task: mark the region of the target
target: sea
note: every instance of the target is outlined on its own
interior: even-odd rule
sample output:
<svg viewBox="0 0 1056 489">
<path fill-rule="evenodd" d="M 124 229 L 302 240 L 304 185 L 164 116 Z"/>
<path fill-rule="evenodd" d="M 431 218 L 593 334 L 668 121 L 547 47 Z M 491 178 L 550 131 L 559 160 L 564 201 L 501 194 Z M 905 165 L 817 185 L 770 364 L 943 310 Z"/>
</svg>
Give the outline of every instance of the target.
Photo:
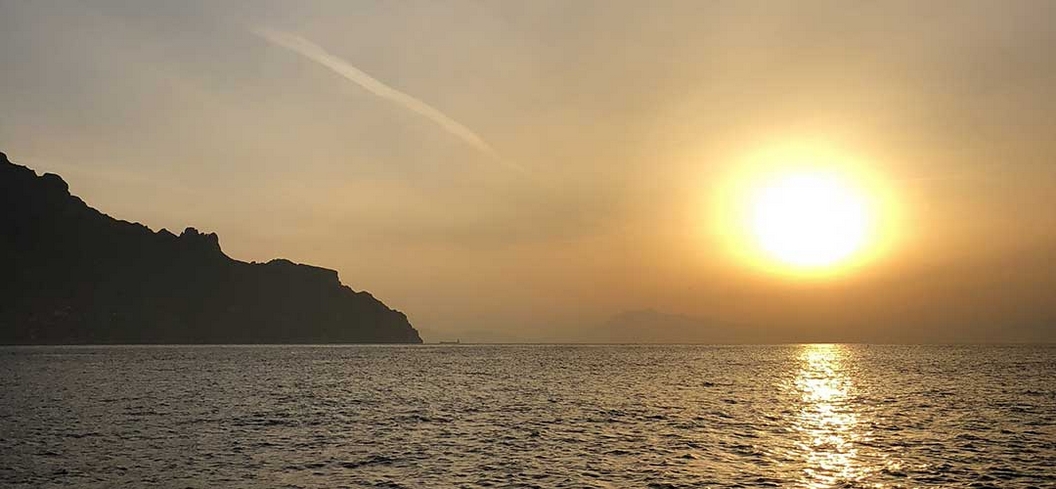
<svg viewBox="0 0 1056 489">
<path fill-rule="evenodd" d="M 0 487 L 169 488 L 714 488 L 737 487 L 868 488 L 939 487 L 1056 488 L 1056 346 L 899 346 L 838 344 L 755 346 L 608 345 L 242 346 L 0 347 Z"/>
</svg>

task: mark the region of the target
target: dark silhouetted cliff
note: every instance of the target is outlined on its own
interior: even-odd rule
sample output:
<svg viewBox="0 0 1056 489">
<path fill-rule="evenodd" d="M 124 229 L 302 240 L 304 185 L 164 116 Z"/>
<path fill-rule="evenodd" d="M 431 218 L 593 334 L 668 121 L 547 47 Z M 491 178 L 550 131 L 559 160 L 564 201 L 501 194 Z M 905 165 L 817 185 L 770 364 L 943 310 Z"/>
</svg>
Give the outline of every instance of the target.
<svg viewBox="0 0 1056 489">
<path fill-rule="evenodd" d="M 278 259 L 260 265 L 230 259 L 221 251 L 217 236 L 189 228 L 177 236 L 164 229 L 154 232 L 140 224 L 116 220 L 86 205 L 81 199 L 70 194 L 66 182 L 54 174 L 37 175 L 30 169 L 12 163 L 0 152 L 0 344 L 175 343 L 421 343 L 421 339 L 404 314 L 391 309 L 366 292 L 356 292 L 340 283 L 337 272 Z"/>
</svg>

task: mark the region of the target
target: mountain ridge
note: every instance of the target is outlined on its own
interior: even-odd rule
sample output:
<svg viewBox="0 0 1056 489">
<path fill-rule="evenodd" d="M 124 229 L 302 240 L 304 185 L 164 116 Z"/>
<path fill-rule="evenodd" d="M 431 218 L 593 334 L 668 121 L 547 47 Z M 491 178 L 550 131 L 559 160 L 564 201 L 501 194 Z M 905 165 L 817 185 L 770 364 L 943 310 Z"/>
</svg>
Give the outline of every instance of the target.
<svg viewBox="0 0 1056 489">
<path fill-rule="evenodd" d="M 661 311 L 651 308 L 627 310 L 617 313 L 595 326 L 590 332 L 590 338 L 607 343 L 670 344 L 682 343 L 693 344 L 737 344 L 754 340 L 758 334 L 758 328 L 746 324 L 724 321 L 715 319 Z"/>
<path fill-rule="evenodd" d="M 163 228 L 155 232 L 143 224 L 115 219 L 93 208 L 69 191 L 69 185 L 53 172 L 39 175 L 28 167 L 14 164 L 0 151 L 0 277 L 0 344 L 229 343 L 422 343 L 421 337 L 402 312 L 390 308 L 366 291 L 356 291 L 341 283 L 337 271 L 276 258 L 265 263 L 249 263 L 230 258 L 223 252 L 217 235 L 188 227 L 179 236 Z"/>
</svg>

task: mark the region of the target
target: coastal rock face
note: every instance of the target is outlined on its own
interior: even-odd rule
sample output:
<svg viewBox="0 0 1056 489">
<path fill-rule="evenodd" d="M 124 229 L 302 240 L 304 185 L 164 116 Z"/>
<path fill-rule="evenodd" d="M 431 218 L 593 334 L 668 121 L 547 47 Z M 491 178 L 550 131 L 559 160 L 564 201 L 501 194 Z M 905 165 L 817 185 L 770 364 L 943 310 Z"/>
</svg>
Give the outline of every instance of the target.
<svg viewBox="0 0 1056 489">
<path fill-rule="evenodd" d="M 231 259 L 221 251 L 218 236 L 188 228 L 178 236 L 164 229 L 154 232 L 140 224 L 117 220 L 97 211 L 69 192 L 68 184 L 55 174 L 36 175 L 31 169 L 13 164 L 0 152 L 0 344 L 215 343 L 421 343 L 421 338 L 402 312 L 392 310 L 366 292 L 357 292 L 340 283 L 337 272 L 278 259 L 259 265 Z"/>
</svg>

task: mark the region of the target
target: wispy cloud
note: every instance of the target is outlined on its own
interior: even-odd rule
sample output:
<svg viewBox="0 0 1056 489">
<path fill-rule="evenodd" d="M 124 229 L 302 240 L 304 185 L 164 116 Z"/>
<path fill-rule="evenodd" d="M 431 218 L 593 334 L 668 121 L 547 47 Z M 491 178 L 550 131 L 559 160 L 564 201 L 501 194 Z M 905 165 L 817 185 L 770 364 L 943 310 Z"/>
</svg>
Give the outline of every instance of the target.
<svg viewBox="0 0 1056 489">
<path fill-rule="evenodd" d="M 485 141 L 477 133 L 428 104 L 389 86 L 364 72 L 346 61 L 330 53 L 320 46 L 300 36 L 269 29 L 258 28 L 253 30 L 255 34 L 273 44 L 290 50 L 326 67 L 369 91 L 379 97 L 386 99 L 433 121 L 450 133 L 506 167 L 522 173 L 526 171 L 520 166 L 504 159 Z"/>
</svg>

